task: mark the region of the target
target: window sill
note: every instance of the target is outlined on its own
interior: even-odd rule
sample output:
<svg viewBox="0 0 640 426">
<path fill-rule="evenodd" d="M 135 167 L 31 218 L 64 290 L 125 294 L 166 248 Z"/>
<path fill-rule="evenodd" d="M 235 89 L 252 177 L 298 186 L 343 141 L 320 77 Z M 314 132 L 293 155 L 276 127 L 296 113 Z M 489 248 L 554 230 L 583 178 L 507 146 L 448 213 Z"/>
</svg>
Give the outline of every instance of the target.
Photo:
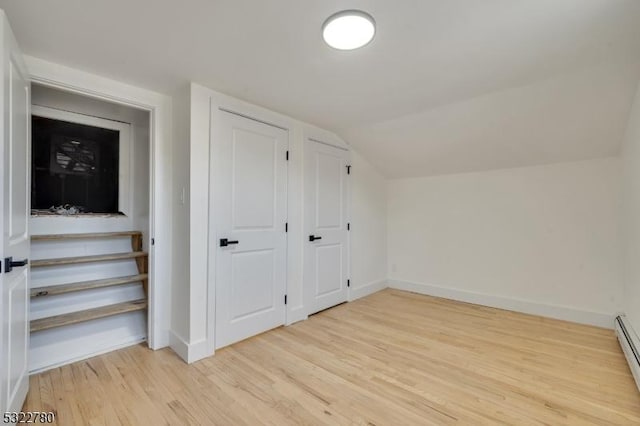
<svg viewBox="0 0 640 426">
<path fill-rule="evenodd" d="M 126 215 L 123 213 L 90 213 L 64 214 L 58 214 L 54 212 L 44 211 L 31 211 L 31 218 L 40 217 L 45 217 L 49 218 L 51 217 L 84 218 L 126 218 Z"/>
</svg>

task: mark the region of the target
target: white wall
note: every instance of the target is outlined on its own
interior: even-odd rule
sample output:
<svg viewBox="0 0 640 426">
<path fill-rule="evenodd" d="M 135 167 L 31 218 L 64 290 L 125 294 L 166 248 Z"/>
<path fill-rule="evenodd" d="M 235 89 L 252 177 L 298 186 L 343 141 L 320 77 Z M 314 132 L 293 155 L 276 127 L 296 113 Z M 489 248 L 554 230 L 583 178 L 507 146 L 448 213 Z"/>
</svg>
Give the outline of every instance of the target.
<svg viewBox="0 0 640 426">
<path fill-rule="evenodd" d="M 351 247 L 351 299 L 365 296 L 386 287 L 387 283 L 387 186 L 385 178 L 359 154 L 352 150 L 351 189 L 351 231 L 350 235 Z"/>
<path fill-rule="evenodd" d="M 340 132 L 388 178 L 422 177 L 456 173 L 474 172 L 585 160 L 618 155 L 640 68 L 638 63 L 618 64 L 607 63 L 562 74 L 522 86 L 514 87 L 432 107 L 416 113 L 374 123 L 369 123 Z"/>
<path fill-rule="evenodd" d="M 613 327 L 613 317 L 622 305 L 619 216 L 620 212 L 620 160 L 614 157 L 581 162 L 484 172 L 389 181 L 388 206 L 389 273 L 392 286 L 467 301 L 609 327 Z"/>
<path fill-rule="evenodd" d="M 173 149 L 173 181 L 172 190 L 174 194 L 173 212 L 173 250 L 174 254 L 172 284 L 172 321 L 170 345 L 183 359 L 189 362 L 202 358 L 214 350 L 207 343 L 207 320 L 210 314 L 206 308 L 208 301 L 207 275 L 208 267 L 207 235 L 209 206 L 208 201 L 208 172 L 209 156 L 210 102 L 208 90 L 192 84 L 187 84 L 176 91 L 173 95 L 174 144 Z M 205 169 L 205 176 L 200 180 L 194 175 L 193 169 Z M 193 193 L 190 188 L 198 188 Z"/>
<path fill-rule="evenodd" d="M 189 303 L 190 285 L 189 262 L 189 210 L 188 206 L 189 188 L 189 170 L 190 136 L 189 116 L 190 104 L 190 89 L 188 85 L 174 93 L 173 100 L 173 141 L 172 160 L 173 178 L 170 190 L 173 194 L 173 202 L 171 211 L 173 232 L 172 247 L 172 296 L 171 341 L 190 342 L 189 325 Z M 173 342 L 171 346 L 175 348 L 179 346 Z"/>
<path fill-rule="evenodd" d="M 631 113 L 623 147 L 622 157 L 623 165 L 623 218 L 624 252 L 624 311 L 636 333 L 640 333 L 640 85 L 636 94 L 633 108 Z"/>
<path fill-rule="evenodd" d="M 130 182 L 133 202 L 129 217 L 55 217 L 45 216 L 31 217 L 30 226 L 32 235 L 58 233 L 99 232 L 134 229 L 143 231 L 145 238 L 144 249 L 148 251 L 149 218 L 149 113 L 144 111 L 34 84 L 32 88 L 32 104 L 128 123 L 132 129 L 133 172 Z M 30 356 L 30 370 L 40 370 L 145 339 L 147 335 L 147 318 L 145 312 L 133 312 L 125 314 L 60 328 L 37 332 L 31 335 Z M 35 319 L 137 299 L 146 297 L 139 283 L 122 286 L 33 299 L 31 305 L 31 317 Z M 35 269 L 31 272 L 31 288 L 51 285 L 137 274 L 137 268 L 132 260 L 94 264 Z M 63 242 L 37 242 L 32 244 L 32 259 L 124 252 L 131 250 L 130 237 L 104 240 L 86 240 Z"/>
</svg>

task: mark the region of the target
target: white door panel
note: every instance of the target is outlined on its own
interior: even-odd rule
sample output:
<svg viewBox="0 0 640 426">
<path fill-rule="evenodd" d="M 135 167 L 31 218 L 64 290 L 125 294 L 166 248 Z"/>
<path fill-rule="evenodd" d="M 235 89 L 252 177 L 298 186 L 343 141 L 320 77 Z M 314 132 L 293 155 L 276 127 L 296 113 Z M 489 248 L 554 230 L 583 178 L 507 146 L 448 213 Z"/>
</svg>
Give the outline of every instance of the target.
<svg viewBox="0 0 640 426">
<path fill-rule="evenodd" d="M 216 349 L 278 326 L 285 323 L 286 262 L 287 246 L 285 227 L 287 212 L 287 176 L 286 153 L 288 145 L 288 134 L 285 130 L 230 113 L 220 111 L 213 136 L 214 219 L 217 227 L 216 270 L 216 322 L 215 343 Z M 227 245 L 221 244 L 221 239 L 228 241 Z"/>
<path fill-rule="evenodd" d="M 251 229 L 273 229 L 275 225 L 275 219 L 277 203 L 275 179 L 275 174 L 277 166 L 276 159 L 278 152 L 278 140 L 245 130 L 237 127 L 233 132 L 233 155 L 232 153 L 233 176 L 231 192 L 233 209 L 232 214 L 232 230 Z"/>
<path fill-rule="evenodd" d="M 237 322 L 249 317 L 263 314 L 276 308 L 274 289 L 277 278 L 275 273 L 277 258 L 273 249 L 266 249 L 231 253 L 231 263 L 232 267 L 231 274 L 231 323 Z"/>
<path fill-rule="evenodd" d="M 304 286 L 306 313 L 311 314 L 346 301 L 348 294 L 347 280 L 348 276 L 348 256 L 347 207 L 348 192 L 347 167 L 349 159 L 349 151 L 307 139 L 305 147 L 305 228 L 307 232 L 304 253 Z"/>
<path fill-rule="evenodd" d="M 316 256 L 315 260 L 316 266 L 316 296 L 323 297 L 336 292 L 341 292 L 344 288 L 344 279 L 345 275 L 342 262 L 343 254 L 343 248 L 341 243 L 336 244 L 315 244 L 315 250 Z"/>
<path fill-rule="evenodd" d="M 30 251 L 28 221 L 30 213 L 30 178 L 30 100 L 28 75 L 20 53 L 5 16 L 2 15 L 3 56 L 2 71 L 3 96 L 2 105 L 2 144 L 1 153 L 2 174 L 0 187 L 2 191 L 0 215 L 2 224 L 1 249 L 2 273 L 0 277 L 0 317 L 2 321 L 0 332 L 0 413 L 7 411 L 20 411 L 27 393 L 28 385 L 29 300 L 28 296 L 29 282 L 29 268 L 26 262 Z"/>
<path fill-rule="evenodd" d="M 20 394 L 23 390 L 24 382 L 28 380 L 28 367 L 26 354 L 28 350 L 28 328 L 29 322 L 28 318 L 29 300 L 25 290 L 28 286 L 28 269 L 22 268 L 5 281 L 7 317 L 11 319 L 7 325 L 7 341 L 11 343 L 7 348 L 8 357 L 7 361 L 8 369 L 7 385 L 8 399 L 8 406 L 21 407 L 23 402 Z"/>
<path fill-rule="evenodd" d="M 344 173 L 346 165 L 344 159 L 338 155 L 329 155 L 323 152 L 316 152 L 315 166 L 316 176 L 316 198 L 315 202 L 316 208 L 316 230 L 333 229 L 340 229 L 344 223 Z M 336 154 L 342 154 L 341 150 Z"/>
</svg>

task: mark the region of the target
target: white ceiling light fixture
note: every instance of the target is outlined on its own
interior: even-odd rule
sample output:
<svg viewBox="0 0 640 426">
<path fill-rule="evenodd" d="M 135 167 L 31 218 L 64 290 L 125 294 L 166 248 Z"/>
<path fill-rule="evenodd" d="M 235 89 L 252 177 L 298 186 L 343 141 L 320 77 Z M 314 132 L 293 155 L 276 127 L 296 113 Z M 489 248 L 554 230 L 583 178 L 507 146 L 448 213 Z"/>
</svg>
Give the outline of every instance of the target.
<svg viewBox="0 0 640 426">
<path fill-rule="evenodd" d="M 371 42 L 376 32 L 375 21 L 372 16 L 365 12 L 357 10 L 346 10 L 331 15 L 324 23 L 322 28 L 323 32 L 323 38 L 328 45 L 339 50 L 353 50 L 364 46 Z"/>
</svg>

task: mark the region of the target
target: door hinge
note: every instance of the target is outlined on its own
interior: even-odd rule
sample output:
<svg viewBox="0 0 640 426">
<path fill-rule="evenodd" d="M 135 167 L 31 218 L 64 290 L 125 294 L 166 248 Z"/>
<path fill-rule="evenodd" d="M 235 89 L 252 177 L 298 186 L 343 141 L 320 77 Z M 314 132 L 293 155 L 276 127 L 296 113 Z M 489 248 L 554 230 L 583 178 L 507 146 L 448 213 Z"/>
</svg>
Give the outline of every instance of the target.
<svg viewBox="0 0 640 426">
<path fill-rule="evenodd" d="M 346 166 L 347 170 L 347 173 L 349 176 L 350 172 L 352 166 L 350 165 L 348 165 Z"/>
<path fill-rule="evenodd" d="M 153 238 L 151 238 L 151 245 L 154 246 L 155 244 L 155 239 Z"/>
<path fill-rule="evenodd" d="M 347 223 L 347 230 L 350 231 L 350 223 Z"/>
<path fill-rule="evenodd" d="M 285 231 L 287 234 L 288 230 L 288 222 L 286 222 L 285 225 Z"/>
<path fill-rule="evenodd" d="M 286 161 L 289 161 L 289 152 L 287 149 L 286 154 Z"/>
<path fill-rule="evenodd" d="M 284 295 L 284 304 L 287 305 L 287 295 Z"/>
<path fill-rule="evenodd" d="M 350 279 L 348 279 L 347 282 L 347 287 L 350 287 Z"/>
</svg>

